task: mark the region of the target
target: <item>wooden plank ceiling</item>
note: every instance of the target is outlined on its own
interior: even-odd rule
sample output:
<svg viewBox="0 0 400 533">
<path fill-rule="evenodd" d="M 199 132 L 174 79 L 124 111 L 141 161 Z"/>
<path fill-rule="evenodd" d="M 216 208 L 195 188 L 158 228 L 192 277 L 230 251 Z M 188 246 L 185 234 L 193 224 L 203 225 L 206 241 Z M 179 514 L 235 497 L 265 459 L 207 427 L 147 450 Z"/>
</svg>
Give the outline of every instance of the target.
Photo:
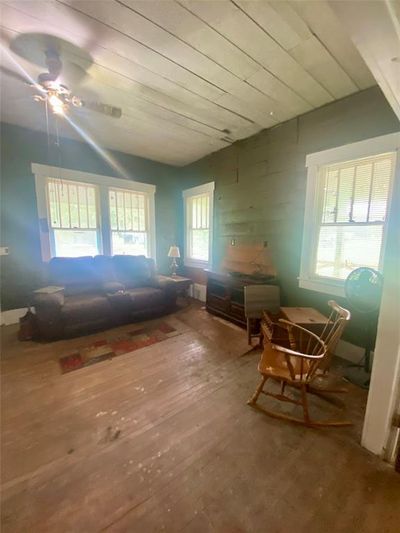
<svg viewBox="0 0 400 533">
<path fill-rule="evenodd" d="M 2 0 L 1 18 L 3 49 L 2 57 L 5 68 L 20 72 L 16 62 L 35 79 L 44 69 L 9 51 L 13 40 L 25 33 L 49 33 L 72 43 L 82 54 L 74 52 L 73 57 L 62 57 L 64 64 L 70 61 L 82 65 L 85 55 L 89 54 L 93 62 L 81 80 L 71 79 L 64 73 L 64 81 L 75 94 L 122 108 L 122 118 L 115 119 L 84 110 L 73 110 L 70 117 L 93 137 L 101 146 L 175 165 L 184 165 L 261 130 L 373 85 L 374 78 L 326 1 L 268 1 L 226 0 L 208 1 L 62 0 L 46 1 Z M 1 117 L 4 121 L 46 131 L 44 107 L 32 100 L 33 89 L 11 76 L 2 74 Z M 75 131 L 64 121 L 59 125 L 63 134 L 74 137 Z"/>
<path fill-rule="evenodd" d="M 396 0 L 387 0 L 383 2 L 369 2 L 367 8 L 360 11 L 359 4 L 356 0 L 349 0 L 342 2 L 330 0 L 331 7 L 348 32 L 359 51 L 396 114 L 400 120 L 400 2 Z"/>
</svg>

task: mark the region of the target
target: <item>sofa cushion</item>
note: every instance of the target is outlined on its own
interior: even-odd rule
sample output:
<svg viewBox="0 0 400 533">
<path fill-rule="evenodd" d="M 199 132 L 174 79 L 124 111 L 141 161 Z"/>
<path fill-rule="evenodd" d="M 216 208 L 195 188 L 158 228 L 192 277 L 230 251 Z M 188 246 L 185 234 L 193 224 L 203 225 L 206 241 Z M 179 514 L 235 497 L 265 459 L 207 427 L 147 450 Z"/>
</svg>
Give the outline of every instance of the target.
<svg viewBox="0 0 400 533">
<path fill-rule="evenodd" d="M 150 277 L 152 278 L 156 277 L 157 273 L 157 270 L 156 265 L 154 259 L 150 258 L 146 258 L 147 265 L 150 271 Z"/>
<path fill-rule="evenodd" d="M 111 307 L 107 297 L 99 294 L 78 294 L 74 295 L 66 296 L 61 312 L 62 318 L 66 323 L 71 322 L 94 320 L 101 318 L 106 319 L 110 317 Z"/>
<path fill-rule="evenodd" d="M 65 287 L 65 295 L 71 295 L 92 292 L 98 290 L 98 283 L 94 266 L 93 257 L 81 257 L 73 258 L 55 257 L 50 260 L 49 267 L 49 275 L 51 284 L 57 285 Z"/>
<path fill-rule="evenodd" d="M 147 259 L 143 256 L 115 255 L 112 259 L 117 280 L 127 288 L 142 287 L 151 279 L 152 273 Z"/>
<path fill-rule="evenodd" d="M 114 265 L 112 257 L 103 255 L 98 255 L 93 258 L 93 264 L 95 272 L 96 277 L 101 285 L 102 284 L 112 282 L 117 282 L 116 274 L 114 269 Z"/>
<path fill-rule="evenodd" d="M 108 295 L 111 294 L 124 291 L 125 290 L 125 286 L 119 282 L 117 281 L 109 281 L 101 284 L 101 288 L 103 292 L 104 293 Z"/>
<path fill-rule="evenodd" d="M 136 288 L 127 289 L 126 292 L 130 296 L 131 304 L 131 308 L 134 312 L 141 310 L 145 311 L 149 309 L 154 309 L 160 307 L 160 310 L 165 304 L 165 293 L 160 289 L 149 287 L 142 287 Z"/>
</svg>

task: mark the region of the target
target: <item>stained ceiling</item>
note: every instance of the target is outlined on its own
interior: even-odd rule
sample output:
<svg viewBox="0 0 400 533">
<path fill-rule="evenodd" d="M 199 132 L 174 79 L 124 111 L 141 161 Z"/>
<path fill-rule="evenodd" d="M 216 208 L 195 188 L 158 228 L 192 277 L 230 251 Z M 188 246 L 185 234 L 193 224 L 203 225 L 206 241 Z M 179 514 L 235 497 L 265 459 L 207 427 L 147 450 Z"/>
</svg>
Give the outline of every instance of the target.
<svg viewBox="0 0 400 533">
<path fill-rule="evenodd" d="M 43 104 L 33 101 L 34 90 L 11 74 L 24 71 L 34 79 L 44 70 L 44 64 L 29 60 L 12 51 L 14 43 L 25 34 L 51 34 L 71 44 L 62 50 L 62 62 L 80 67 L 81 76 L 72 75 L 71 69 L 65 68 L 63 82 L 79 96 L 122 108 L 122 117 L 117 119 L 83 109 L 72 110 L 69 118 L 102 146 L 174 165 L 184 165 L 240 139 L 375 84 L 374 79 L 359 53 L 326 1 L 249 1 L 245 0 L 175 1 L 94 0 L 10 1 L 1 2 L 2 43 L 1 108 L 2 121 L 46 131 L 46 118 Z M 79 135 L 62 117 L 58 122 L 61 133 L 71 137 Z"/>
</svg>

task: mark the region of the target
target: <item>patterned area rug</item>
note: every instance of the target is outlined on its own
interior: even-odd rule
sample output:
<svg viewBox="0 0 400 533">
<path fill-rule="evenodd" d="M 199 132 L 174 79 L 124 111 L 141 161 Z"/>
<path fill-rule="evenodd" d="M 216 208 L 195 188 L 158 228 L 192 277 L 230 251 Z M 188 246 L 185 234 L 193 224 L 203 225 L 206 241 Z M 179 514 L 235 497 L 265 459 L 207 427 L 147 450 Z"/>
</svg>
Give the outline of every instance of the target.
<svg viewBox="0 0 400 533">
<path fill-rule="evenodd" d="M 111 359 L 129 352 L 158 343 L 174 336 L 182 334 L 164 321 L 147 327 L 140 327 L 119 335 L 98 340 L 87 346 L 83 347 L 71 354 L 61 357 L 59 360 L 61 368 L 63 374 L 89 366 L 102 361 Z"/>
</svg>

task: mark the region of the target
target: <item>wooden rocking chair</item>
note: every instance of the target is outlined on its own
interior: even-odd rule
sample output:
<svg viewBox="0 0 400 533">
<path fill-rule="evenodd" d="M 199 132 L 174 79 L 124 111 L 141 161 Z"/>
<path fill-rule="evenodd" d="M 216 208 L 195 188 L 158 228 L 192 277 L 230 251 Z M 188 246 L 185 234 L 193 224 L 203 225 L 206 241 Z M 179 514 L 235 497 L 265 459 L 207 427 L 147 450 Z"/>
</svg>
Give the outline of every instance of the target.
<svg viewBox="0 0 400 533">
<path fill-rule="evenodd" d="M 340 393 L 347 392 L 347 389 L 323 388 L 312 386 L 317 377 L 323 379 L 327 376 L 327 372 L 333 352 L 347 322 L 351 316 L 349 311 L 341 307 L 334 300 L 327 303 L 333 309 L 330 318 L 320 337 L 304 328 L 285 320 L 280 319 L 276 327 L 284 327 L 287 331 L 289 347 L 276 345 L 266 340 L 258 369 L 262 377 L 261 382 L 248 404 L 273 417 L 303 424 L 307 426 L 347 426 L 352 424 L 348 421 L 335 420 L 317 421 L 310 418 L 307 393 L 315 394 L 324 399 L 330 401 L 330 397 L 325 397 L 325 393 Z M 303 406 L 303 418 L 298 418 L 284 413 L 268 410 L 258 405 L 257 401 L 261 393 L 281 401 Z M 264 391 L 264 385 L 269 378 L 280 382 L 281 386 L 280 395 Z M 301 398 L 299 400 L 284 394 L 286 386 L 300 390 Z"/>
</svg>

